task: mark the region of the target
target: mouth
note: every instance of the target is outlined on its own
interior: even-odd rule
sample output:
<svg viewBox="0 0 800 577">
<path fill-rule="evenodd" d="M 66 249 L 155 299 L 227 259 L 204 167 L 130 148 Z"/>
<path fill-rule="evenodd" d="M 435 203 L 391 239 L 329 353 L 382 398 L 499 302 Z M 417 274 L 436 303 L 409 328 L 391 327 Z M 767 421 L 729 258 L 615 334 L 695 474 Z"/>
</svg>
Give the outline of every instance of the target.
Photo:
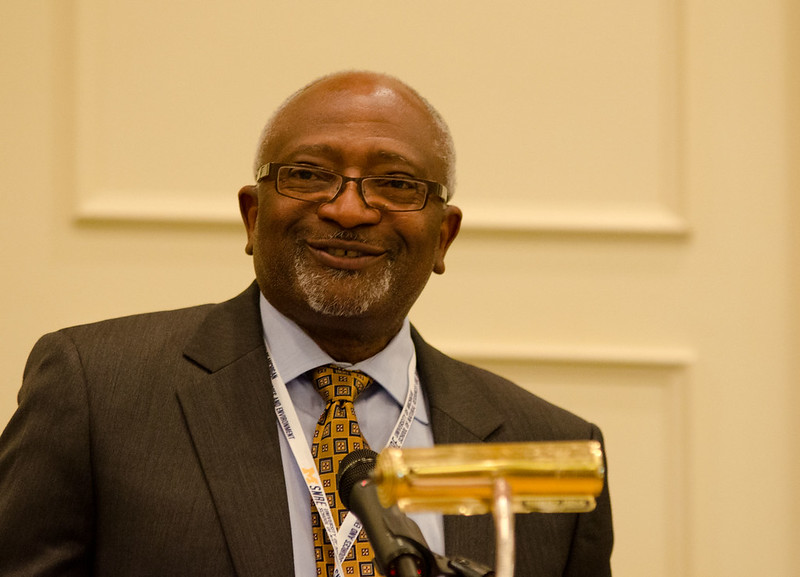
<svg viewBox="0 0 800 577">
<path fill-rule="evenodd" d="M 306 241 L 307 246 L 318 262 L 327 267 L 340 269 L 355 270 L 367 268 L 383 258 L 386 252 L 383 248 L 366 242 L 335 239 L 325 239 L 319 240 L 315 239 Z"/>
<path fill-rule="evenodd" d="M 356 258 L 366 255 L 363 252 L 355 250 L 351 250 L 336 248 L 332 248 L 321 249 L 326 253 L 336 257 Z"/>
</svg>

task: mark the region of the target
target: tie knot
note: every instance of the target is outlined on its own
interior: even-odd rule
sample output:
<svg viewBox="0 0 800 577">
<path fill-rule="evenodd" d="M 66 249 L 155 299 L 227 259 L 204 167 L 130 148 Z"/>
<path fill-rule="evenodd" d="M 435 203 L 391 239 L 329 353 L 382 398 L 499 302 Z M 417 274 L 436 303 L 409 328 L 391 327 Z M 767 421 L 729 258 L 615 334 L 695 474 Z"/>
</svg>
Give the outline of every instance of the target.
<svg viewBox="0 0 800 577">
<path fill-rule="evenodd" d="M 348 401 L 352 402 L 367 388 L 372 384 L 373 380 L 365 374 L 359 371 L 350 371 L 334 365 L 325 365 L 313 370 L 312 376 L 315 387 L 326 403 L 336 401 Z"/>
</svg>

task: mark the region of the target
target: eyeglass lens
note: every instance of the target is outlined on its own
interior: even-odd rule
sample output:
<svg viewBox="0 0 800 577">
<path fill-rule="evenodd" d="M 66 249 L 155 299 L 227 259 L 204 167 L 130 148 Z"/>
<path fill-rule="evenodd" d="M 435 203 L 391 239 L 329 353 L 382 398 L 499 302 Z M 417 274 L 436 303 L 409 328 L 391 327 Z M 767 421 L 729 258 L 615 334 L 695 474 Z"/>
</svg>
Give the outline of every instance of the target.
<svg viewBox="0 0 800 577">
<path fill-rule="evenodd" d="M 361 189 L 365 202 L 372 207 L 393 210 L 415 210 L 424 206 L 427 192 L 427 183 L 411 179 L 377 176 L 361 178 Z M 339 191 L 343 183 L 343 177 L 334 173 L 308 167 L 283 166 L 279 169 L 276 182 L 278 191 L 282 194 L 304 200 L 322 202 L 332 199 Z"/>
</svg>

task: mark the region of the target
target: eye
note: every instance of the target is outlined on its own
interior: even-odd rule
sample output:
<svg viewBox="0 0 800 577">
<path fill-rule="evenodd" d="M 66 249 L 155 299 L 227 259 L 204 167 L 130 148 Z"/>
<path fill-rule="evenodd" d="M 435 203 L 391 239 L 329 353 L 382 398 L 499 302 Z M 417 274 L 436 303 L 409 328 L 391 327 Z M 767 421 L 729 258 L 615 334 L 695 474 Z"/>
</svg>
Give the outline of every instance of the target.
<svg viewBox="0 0 800 577">
<path fill-rule="evenodd" d="M 385 177 L 386 178 L 377 178 L 373 179 L 373 182 L 376 187 L 382 189 L 405 190 L 415 190 L 419 185 L 414 181 L 405 179 Z"/>
<path fill-rule="evenodd" d="M 310 181 L 326 177 L 331 178 L 327 174 L 315 169 L 303 167 L 287 167 L 287 178 L 305 181 Z"/>
<path fill-rule="evenodd" d="M 289 165 L 281 167 L 278 175 L 277 184 L 278 192 L 289 196 L 296 195 L 300 195 L 304 196 L 312 194 L 326 193 L 337 188 L 338 175 L 310 166 Z"/>
</svg>

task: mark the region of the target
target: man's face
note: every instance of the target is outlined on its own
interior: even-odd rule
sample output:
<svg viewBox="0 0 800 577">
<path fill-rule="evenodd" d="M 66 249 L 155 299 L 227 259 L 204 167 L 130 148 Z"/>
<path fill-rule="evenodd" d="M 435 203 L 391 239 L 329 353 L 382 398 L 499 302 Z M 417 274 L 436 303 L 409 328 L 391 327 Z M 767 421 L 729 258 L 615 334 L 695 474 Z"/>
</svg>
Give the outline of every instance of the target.
<svg viewBox="0 0 800 577">
<path fill-rule="evenodd" d="M 248 250 L 252 250 L 259 285 L 266 298 L 281 312 L 305 327 L 335 319 L 372 320 L 386 324 L 386 330 L 395 332 L 433 272 L 444 272 L 444 255 L 460 226 L 460 211 L 430 196 L 424 210 L 412 212 L 386 212 L 366 206 L 352 181 L 329 203 L 312 203 L 277 195 L 274 179 L 240 190 L 240 204 L 248 235 Z M 426 109 L 400 86 L 360 76 L 349 78 L 339 78 L 314 86 L 289 105 L 275 122 L 262 162 L 307 164 L 352 176 L 391 174 L 445 182 L 446 168 L 435 143 L 439 140 L 437 130 Z"/>
</svg>

